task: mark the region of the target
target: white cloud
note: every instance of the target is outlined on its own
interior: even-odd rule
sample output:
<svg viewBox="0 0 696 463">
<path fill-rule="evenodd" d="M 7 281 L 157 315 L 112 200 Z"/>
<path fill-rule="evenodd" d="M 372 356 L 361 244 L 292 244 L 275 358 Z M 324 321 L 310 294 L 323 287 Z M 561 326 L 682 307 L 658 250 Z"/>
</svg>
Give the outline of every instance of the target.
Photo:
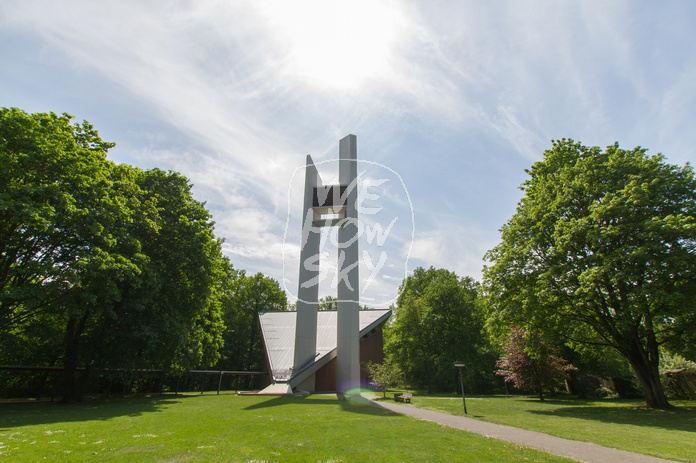
<svg viewBox="0 0 696 463">
<path fill-rule="evenodd" d="M 437 228 L 417 233 L 411 253 L 411 262 L 409 266 L 411 269 L 421 266 L 427 268 L 431 266 L 438 268 L 444 268 L 455 272 L 460 276 L 469 276 L 477 280 L 481 280 L 483 264 L 482 258 L 485 253 L 499 242 L 499 234 L 493 234 L 476 226 L 467 227 L 460 222 L 453 222 L 446 218 L 442 218 Z"/>
<path fill-rule="evenodd" d="M 197 199 L 207 202 L 235 265 L 282 278 L 283 240 L 290 187 L 292 215 L 302 190 L 289 178 L 308 153 L 317 161 L 337 158 L 338 140 L 350 132 L 359 136 L 359 159 L 383 161 L 402 175 L 420 208 L 416 213 L 417 233 L 409 267 L 434 265 L 479 278 L 483 253 L 497 242 L 497 229 L 513 209 L 522 170 L 541 156 L 552 138 L 571 137 L 588 144 L 604 146 L 617 140 L 624 146 L 643 145 L 680 163 L 696 160 L 695 135 L 690 126 L 695 114 L 696 39 L 692 22 L 694 7 L 683 1 L 654 6 L 646 2 L 514 2 L 436 1 L 425 3 L 389 0 L 375 4 L 394 17 L 384 48 L 375 47 L 383 61 L 355 84 L 342 87 L 320 85 L 297 68 L 297 49 L 282 15 L 269 19 L 268 9 L 296 8 L 277 1 L 69 1 L 8 1 L 3 6 L 1 35 L 14 45 L 0 51 L 0 56 L 15 69 L 28 70 L 26 82 L 0 76 L 5 95 L 50 95 L 53 101 L 86 110 L 78 118 L 115 121 L 129 141 L 118 140 L 117 157 L 142 166 L 178 170 L 191 179 Z M 377 299 L 396 290 L 401 278 L 393 271 L 380 276 L 366 298 Z M 292 218 L 285 258 L 298 260 L 299 218 Z M 385 190 L 382 197 L 405 219 L 405 203 L 397 190 Z M 405 258 L 407 236 L 389 248 L 390 256 Z M 322 42 L 305 39 L 299 40 L 309 49 Z M 357 66 L 365 64 L 356 56 L 345 62 Z"/>
</svg>

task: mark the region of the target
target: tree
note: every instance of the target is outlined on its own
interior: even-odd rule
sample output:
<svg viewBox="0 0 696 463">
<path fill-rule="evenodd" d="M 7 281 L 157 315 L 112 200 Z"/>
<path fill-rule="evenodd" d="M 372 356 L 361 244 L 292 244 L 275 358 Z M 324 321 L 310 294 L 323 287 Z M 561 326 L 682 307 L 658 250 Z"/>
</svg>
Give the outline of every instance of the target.
<svg viewBox="0 0 696 463">
<path fill-rule="evenodd" d="M 71 116 L 50 114 L 28 114 L 16 108 L 1 108 L 0 113 L 0 284 L 0 329 L 10 331 L 52 305 L 63 303 L 79 279 L 81 269 L 89 265 L 91 259 L 99 260 L 110 217 L 102 213 L 114 197 L 108 193 L 111 185 L 105 157 L 107 150 L 114 145 L 103 141 L 89 124 L 71 125 Z M 135 271 L 132 267 L 123 271 Z"/>
<path fill-rule="evenodd" d="M 72 125 L 72 115 L 29 114 L 17 109 L 1 109 L 0 114 L 0 226 L 0 332 L 6 342 L 0 348 L 0 357 L 8 358 L 4 345 L 20 346 L 37 363 L 62 364 L 64 371 L 64 401 L 80 400 L 76 372 L 80 366 L 88 369 L 154 367 L 180 369 L 216 361 L 222 327 L 219 304 L 214 289 L 222 274 L 221 242 L 214 237 L 212 219 L 203 204 L 193 199 L 188 179 L 175 172 L 166 173 L 156 169 L 145 171 L 126 165 L 117 165 L 106 160 L 107 150 L 114 145 L 103 141 L 88 122 Z"/>
<path fill-rule="evenodd" d="M 622 399 L 636 393 L 632 386 L 634 375 L 627 361 L 616 350 L 606 346 L 586 343 L 579 344 L 573 342 L 549 324 L 545 326 L 532 326 L 525 324 L 526 329 L 534 329 L 534 334 L 542 339 L 543 343 L 553 347 L 555 353 L 570 362 L 575 368 L 566 372 L 565 381 L 566 390 L 571 394 L 575 394 L 580 398 L 585 397 L 587 383 L 582 380 L 583 377 L 601 377 L 612 381 L 615 385 L 616 391 Z M 501 347 L 507 344 L 511 334 L 512 327 L 502 325 L 503 321 L 498 317 L 502 314 L 495 311 L 495 303 L 488 305 L 490 310 L 486 324 L 490 342 Z M 501 350 L 498 355 L 503 355 Z M 524 320 L 518 320 L 521 324 Z"/>
<path fill-rule="evenodd" d="M 580 399 L 586 395 L 582 377 L 598 377 L 608 379 L 613 383 L 619 398 L 628 398 L 635 394 L 634 381 L 634 375 L 630 366 L 624 357 L 618 354 L 616 350 L 609 347 L 590 344 L 576 344 L 560 341 L 556 342 L 547 340 L 548 343 L 558 348 L 560 355 L 574 366 L 574 370 L 566 371 L 566 388 L 569 393 L 576 394 Z"/>
<path fill-rule="evenodd" d="M 118 166 L 131 174 L 138 193 L 135 204 L 151 204 L 156 209 L 146 222 L 135 220 L 125 222 L 123 231 L 110 230 L 115 242 L 125 244 L 105 248 L 107 262 L 114 260 L 117 264 L 126 259 L 138 267 L 127 279 L 116 273 L 118 266 L 106 273 L 100 268 L 88 268 L 79 286 L 80 292 L 71 309 L 67 311 L 64 346 L 65 396 L 68 400 L 79 399 L 79 390 L 75 386 L 74 371 L 80 365 L 122 369 L 155 368 L 182 370 L 215 363 L 222 343 L 222 318 L 215 288 L 218 280 L 224 276 L 220 241 L 215 238 L 210 214 L 201 203 L 193 199 L 187 179 L 174 171 L 166 173 L 157 169 L 143 171 L 127 166 Z"/>
<path fill-rule="evenodd" d="M 338 311 L 338 298 L 331 296 L 326 296 L 319 299 L 317 309 L 320 311 Z M 364 305 L 360 305 L 358 310 L 372 310 L 369 306 Z"/>
<path fill-rule="evenodd" d="M 118 297 L 111 282 L 117 279 L 126 280 L 136 277 L 141 260 L 124 233 L 124 224 L 145 217 L 153 211 L 143 207 L 138 218 L 130 206 L 138 190 L 121 171 L 106 161 L 106 152 L 113 144 L 102 141 L 88 122 L 72 125 L 70 115 L 28 114 L 18 109 L 4 109 L 0 110 L 0 245 L 3 249 L 0 253 L 0 328 L 6 336 L 21 339 L 29 327 L 55 320 L 62 329 L 50 338 L 54 341 L 60 339 L 65 351 L 62 360 L 66 373 L 66 389 L 70 389 L 69 401 L 74 394 L 73 382 L 77 352 L 74 340 L 86 327 L 88 319 L 99 314 Z"/>
<path fill-rule="evenodd" d="M 277 281 L 260 273 L 248 277 L 244 270 L 236 270 L 230 266 L 228 272 L 228 280 L 224 289 L 223 312 L 225 326 L 224 343 L 218 367 L 237 370 L 256 371 L 263 369 L 264 359 L 263 341 L 261 335 L 258 314 L 262 312 L 287 310 L 287 297 Z"/>
<path fill-rule="evenodd" d="M 365 368 L 371 380 L 382 390 L 384 399 L 386 397 L 387 388 L 392 387 L 398 383 L 403 374 L 399 368 L 393 363 L 392 359 L 388 357 L 381 363 L 366 362 Z"/>
<path fill-rule="evenodd" d="M 139 173 L 138 184 L 145 192 L 143 200 L 156 205 L 158 214 L 154 227 L 143 227 L 136 236 L 141 244 L 141 252 L 148 257 L 137 286 L 124 289 L 123 295 L 134 295 L 128 310 L 129 317 L 121 316 L 121 331 L 133 335 L 128 344 L 136 343 L 141 346 L 141 353 L 153 366 L 183 369 L 215 364 L 219 356 L 218 350 L 221 346 L 223 325 L 219 295 L 216 291 L 221 281 L 226 278 L 227 261 L 221 254 L 222 241 L 214 236 L 214 223 L 204 204 L 194 199 L 188 179 L 177 172 L 164 172 L 157 168 Z M 143 329 L 134 330 L 134 326 Z"/>
<path fill-rule="evenodd" d="M 502 228 L 502 242 L 487 253 L 486 258 L 492 264 L 484 269 L 484 280 L 500 323 L 530 323 L 535 327 L 557 330 L 571 343 L 602 345 L 612 347 L 629 362 L 641 385 L 649 407 L 665 408 L 670 407 L 659 379 L 659 346 L 694 333 L 696 293 L 696 181 L 690 165 L 682 167 L 667 164 L 662 155 L 648 156 L 645 149 L 622 150 L 616 143 L 604 150 L 565 140 L 555 141 L 542 160 L 534 164 L 521 188 L 525 193 L 514 215 Z"/>
<path fill-rule="evenodd" d="M 318 310 L 323 311 L 334 311 L 338 310 L 338 301 L 336 297 L 330 296 L 325 296 L 318 301 Z"/>
<path fill-rule="evenodd" d="M 563 376 L 577 369 L 565 360 L 555 355 L 554 350 L 547 345 L 540 336 L 525 332 L 519 328 L 513 328 L 504 348 L 505 355 L 498 360 L 496 374 L 504 377 L 506 382 L 511 382 L 519 389 L 535 391 L 539 395 L 539 399 L 543 401 L 543 390 L 556 387 Z"/>
<path fill-rule="evenodd" d="M 485 358 L 483 354 L 486 344 L 482 334 L 483 320 L 479 304 L 477 282 L 467 277 L 461 278 L 451 271 L 431 268 L 427 269 L 417 268 L 402 284 L 392 324 L 385 332 L 385 349 L 395 362 L 417 386 L 425 387 L 429 390 L 454 390 L 456 386 L 456 372 L 453 367 L 454 361 L 464 361 L 473 367 L 466 372 L 476 376 L 479 380 L 486 374 L 482 371 L 493 369 L 485 365 Z"/>
</svg>

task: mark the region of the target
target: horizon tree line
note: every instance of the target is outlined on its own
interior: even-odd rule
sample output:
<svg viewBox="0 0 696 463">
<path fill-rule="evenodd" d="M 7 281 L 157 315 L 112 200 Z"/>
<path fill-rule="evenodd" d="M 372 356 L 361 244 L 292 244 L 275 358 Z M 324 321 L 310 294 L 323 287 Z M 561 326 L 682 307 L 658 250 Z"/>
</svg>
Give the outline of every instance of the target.
<svg viewBox="0 0 696 463">
<path fill-rule="evenodd" d="M 106 160 L 113 143 L 105 142 L 88 122 L 74 123 L 72 115 L 48 113 L 29 114 L 17 108 L 1 108 L 0 123 L 0 364 L 62 365 L 64 401 L 78 401 L 87 375 L 77 375 L 78 370 L 157 368 L 176 372 L 203 366 L 225 369 L 260 370 L 265 361 L 257 313 L 291 308 L 277 281 L 261 274 L 247 275 L 223 256 L 211 216 L 203 203 L 193 199 L 189 179 L 176 172 L 139 168 Z M 669 165 L 662 155 L 648 156 L 645 149 L 623 150 L 616 143 L 603 150 L 564 139 L 555 142 L 527 172 L 531 177 L 520 186 L 524 194 L 513 217 L 502 227 L 502 241 L 487 253 L 482 283 L 444 269 L 418 267 L 402 282 L 392 318 L 385 330 L 385 351 L 389 363 L 402 372 L 410 383 L 430 391 L 454 391 L 458 386 L 453 361 L 465 361 L 468 385 L 481 392 L 501 386 L 494 372 L 506 370 L 501 358 L 541 358 L 547 345 L 575 365 L 565 369 L 570 384 L 581 375 L 633 372 L 650 407 L 670 408 L 660 377 L 660 355 L 669 354 L 696 361 L 696 183 L 692 167 Z M 502 350 L 521 329 L 530 342 L 518 353 Z M 319 309 L 336 310 L 335 298 L 324 297 Z"/>
</svg>

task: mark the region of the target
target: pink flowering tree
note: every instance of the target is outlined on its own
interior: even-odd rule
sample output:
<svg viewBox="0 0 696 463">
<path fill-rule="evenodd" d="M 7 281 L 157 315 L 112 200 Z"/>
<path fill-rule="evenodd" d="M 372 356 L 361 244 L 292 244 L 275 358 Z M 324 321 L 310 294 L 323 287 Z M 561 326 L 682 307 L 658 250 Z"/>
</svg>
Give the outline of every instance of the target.
<svg viewBox="0 0 696 463">
<path fill-rule="evenodd" d="M 505 355 L 498 360 L 496 374 L 504 377 L 506 382 L 512 382 L 516 388 L 524 390 L 532 390 L 538 393 L 540 400 L 543 400 L 543 391 L 558 385 L 559 381 L 568 373 L 577 370 L 574 366 L 556 355 L 554 349 L 546 344 L 544 340 L 538 335 L 530 333 L 525 333 L 524 329 L 512 327 L 512 331 L 504 348 Z"/>
</svg>

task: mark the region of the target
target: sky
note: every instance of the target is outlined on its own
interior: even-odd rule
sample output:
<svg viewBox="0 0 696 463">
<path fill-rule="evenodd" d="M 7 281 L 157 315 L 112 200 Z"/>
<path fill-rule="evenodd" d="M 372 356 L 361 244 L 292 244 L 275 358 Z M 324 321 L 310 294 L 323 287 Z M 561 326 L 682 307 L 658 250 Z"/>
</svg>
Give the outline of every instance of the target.
<svg viewBox="0 0 696 463">
<path fill-rule="evenodd" d="M 193 195 L 210 210 L 225 253 L 235 267 L 277 279 L 292 301 L 297 294 L 305 156 L 316 162 L 324 183 L 337 183 L 338 141 L 350 133 L 356 135 L 359 164 L 361 304 L 385 309 L 397 296 L 402 279 L 418 267 L 444 268 L 480 281 L 486 252 L 500 242 L 499 230 L 514 213 L 528 169 L 556 139 L 571 138 L 586 145 L 605 147 L 617 141 L 626 149 L 642 145 L 650 154 L 663 153 L 672 165 L 696 161 L 696 2 L 689 0 L 524 1 L 302 0 L 190 0 L 100 0 L 4 0 L 0 6 L 0 105 L 32 112 L 65 112 L 93 124 L 104 140 L 117 143 L 107 157 L 114 162 L 177 171 L 191 180 Z M 320 296 L 334 295 L 339 251 L 335 245 L 336 228 L 322 230 Z"/>
</svg>

